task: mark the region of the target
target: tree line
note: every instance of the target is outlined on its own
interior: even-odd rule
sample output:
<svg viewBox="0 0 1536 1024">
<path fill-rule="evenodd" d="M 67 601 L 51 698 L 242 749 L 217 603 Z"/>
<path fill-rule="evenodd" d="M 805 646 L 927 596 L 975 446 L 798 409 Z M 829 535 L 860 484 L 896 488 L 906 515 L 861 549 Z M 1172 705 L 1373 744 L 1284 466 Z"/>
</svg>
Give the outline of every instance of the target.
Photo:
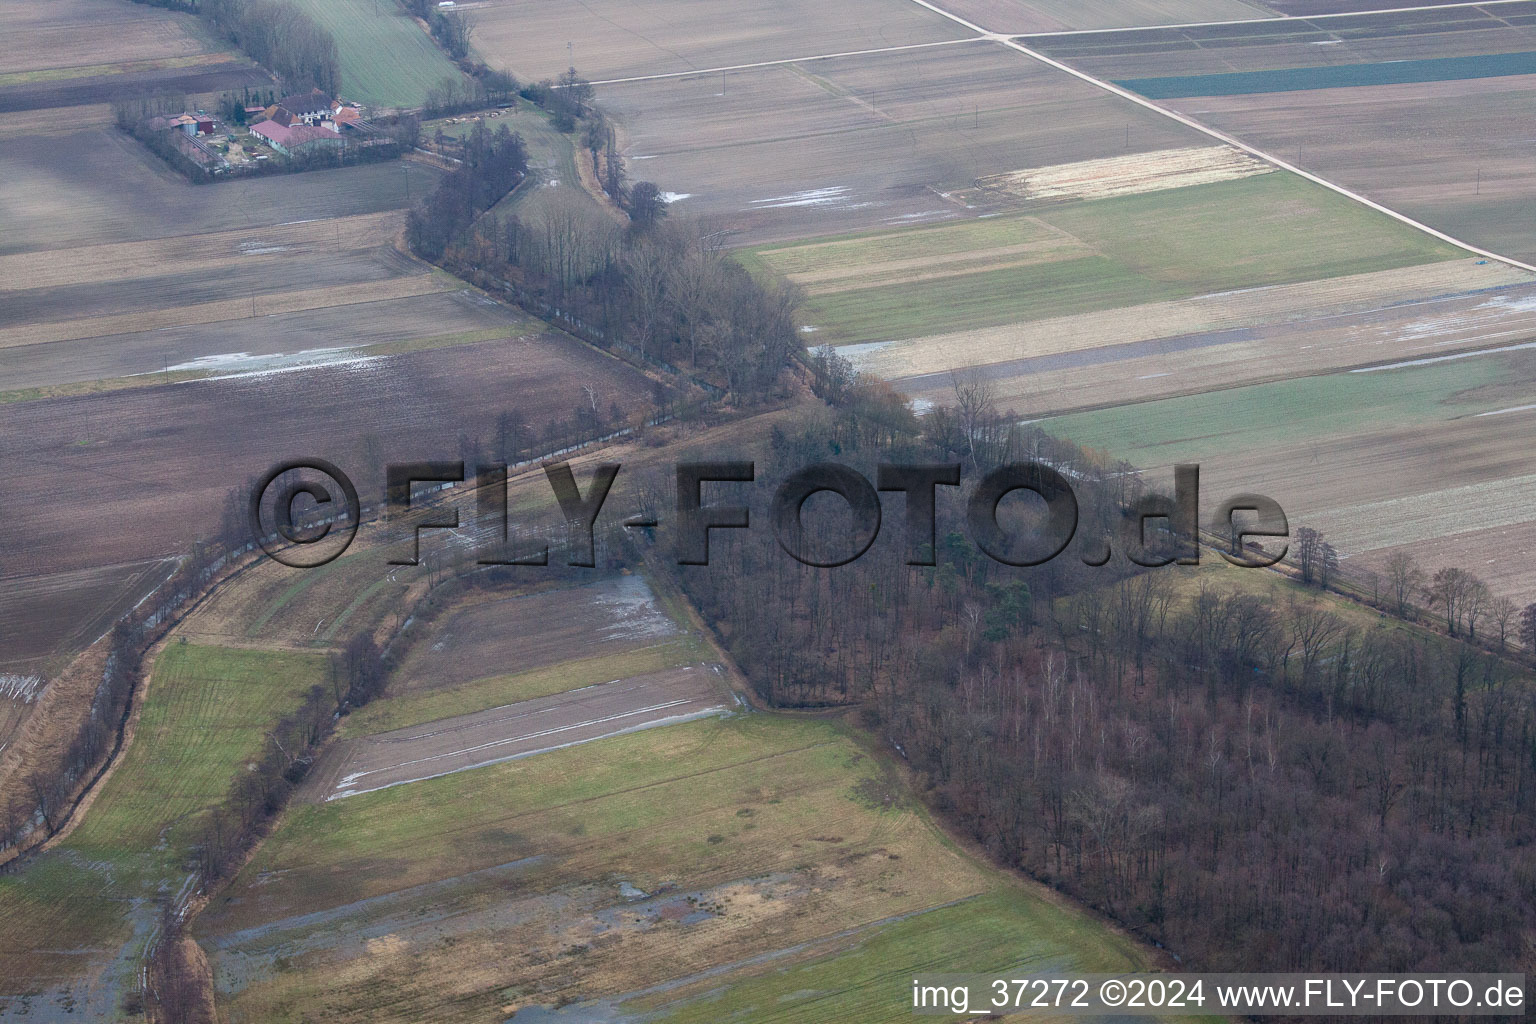
<svg viewBox="0 0 1536 1024">
<path fill-rule="evenodd" d="M 1308 527 L 1298 528 L 1288 557 L 1301 581 L 1325 589 L 1349 583 L 1363 601 L 1402 618 L 1417 621 L 1426 610 L 1448 635 L 1501 651 L 1520 646 L 1530 655 L 1536 655 L 1536 601 L 1521 607 L 1514 599 L 1499 595 L 1472 571 L 1451 565 L 1427 572 L 1407 551 L 1393 551 L 1386 559 L 1381 572 L 1364 569 L 1341 575 L 1338 554 L 1322 532 Z"/>
<path fill-rule="evenodd" d="M 473 23 L 469 13 L 461 11 L 444 11 L 437 6 L 436 0 L 402 0 L 405 9 L 424 23 L 432 35 L 454 60 L 461 61 L 468 57 L 470 50 L 470 39 L 473 29 Z"/>
<path fill-rule="evenodd" d="M 903 565 L 899 546 L 829 571 L 801 565 L 778 550 L 770 531 L 717 531 L 708 567 L 683 567 L 682 583 L 764 698 L 780 706 L 850 705 L 911 764 L 931 803 L 1002 863 L 1029 872 L 1178 953 L 1189 967 L 1214 970 L 1503 970 L 1526 954 L 1529 922 L 1536 918 L 1536 706 L 1529 667 L 1469 640 L 1464 602 L 1456 637 L 1426 630 L 1264 575 L 1221 584 L 1177 568 L 1144 569 L 1117 559 L 1093 569 L 1069 552 L 1034 569 L 1014 569 L 983 556 L 962 530 L 958 500 L 939 503 L 933 567 Z M 812 356 L 816 387 L 835 404 L 771 435 L 761 456 L 770 467 L 833 459 L 868 471 L 875 461 L 960 462 L 970 472 L 1020 457 L 1046 460 L 1071 479 L 1084 512 L 1080 532 L 1114 531 L 1142 489 L 1139 476 L 998 414 L 978 381 L 957 379 L 953 400 L 918 421 L 888 387 L 853 376 L 830 352 Z M 848 523 L 833 511 L 810 520 L 826 544 L 846 543 Z"/>
<path fill-rule="evenodd" d="M 289 91 L 300 92 L 318 89 L 330 97 L 338 96 L 342 88 L 337 44 L 332 34 L 301 9 L 280 0 L 199 0 L 198 11 L 255 61 L 273 71 Z"/>
<path fill-rule="evenodd" d="M 296 707 L 284 713 L 267 733 L 265 745 L 249 771 L 238 773 L 219 802 L 202 814 L 190 849 L 196 884 L 188 891 L 203 894 L 233 875 L 270 828 L 308 772 L 341 718 L 382 695 L 392 672 L 437 617 L 452 609 L 464 594 L 562 577 L 577 579 L 576 572 L 558 564 L 535 570 L 512 566 L 478 567 L 461 554 L 450 570 L 411 606 L 396 611 L 392 622 L 379 625 L 389 637 L 381 646 L 372 623 L 363 627 L 331 655 L 327 685 L 312 685 Z M 192 960 L 183 939 L 186 922 L 181 908 L 168 904 L 161 918 L 161 933 L 151 951 L 148 975 L 150 1000 L 160 1019 L 179 1022 L 213 1022 L 207 965 Z"/>
<path fill-rule="evenodd" d="M 407 214 L 407 243 L 420 256 L 434 262 L 440 262 L 451 245 L 481 213 L 491 208 L 522 182 L 527 172 L 527 152 L 521 136 L 502 125 L 493 133 L 479 122 L 463 142 L 461 163 L 442 178 L 427 196 Z"/>
<path fill-rule="evenodd" d="M 661 191 L 649 181 L 626 186 L 611 127 L 591 99 L 590 87 L 572 70 L 558 83 L 528 88 L 523 93 L 568 119 L 623 214 L 621 218 L 595 204 L 557 197 L 539 204 L 530 216 L 481 216 L 524 180 L 527 160 L 520 138 L 502 126 L 493 134 L 481 122 L 452 150 L 462 162 L 408 216 L 407 239 L 415 252 L 484 287 L 504 292 L 536 315 L 550 318 L 590 342 L 650 366 L 689 376 L 700 386 L 739 401 L 782 392 L 783 373 L 803 351 L 796 319 L 802 295 L 792 284 L 756 280 L 721 244 L 722 232 L 700 221 L 668 219 Z"/>
<path fill-rule="evenodd" d="M 9 850 L 25 851 L 55 834 L 67 820 L 84 791 L 92 784 L 118 747 L 142 673 L 142 659 L 148 648 L 164 634 L 186 607 L 202 593 L 231 560 L 248 548 L 243 506 L 232 495 L 215 539 L 195 544 L 168 579 L 147 600 L 118 619 L 107 638 L 105 661 L 87 713 L 61 754 L 35 760 L 15 786 L 8 787 L 0 801 L 0 855 Z"/>
</svg>

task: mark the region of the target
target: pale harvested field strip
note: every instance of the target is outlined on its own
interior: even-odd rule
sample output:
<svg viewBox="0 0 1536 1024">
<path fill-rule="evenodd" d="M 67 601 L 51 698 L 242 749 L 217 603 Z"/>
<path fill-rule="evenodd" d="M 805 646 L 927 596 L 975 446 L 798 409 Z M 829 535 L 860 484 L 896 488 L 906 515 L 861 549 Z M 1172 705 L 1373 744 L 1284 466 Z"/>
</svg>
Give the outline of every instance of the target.
<svg viewBox="0 0 1536 1024">
<path fill-rule="evenodd" d="M 218 322 L 253 317 L 253 301 L 249 296 L 161 310 L 95 317 L 58 323 L 25 325 L 0 330 L 0 349 Z M 445 288 L 432 274 L 424 274 L 364 284 L 345 285 L 286 293 L 275 303 L 257 301 L 255 316 L 274 315 L 423 295 Z"/>
<path fill-rule="evenodd" d="M 1170 462 L 1195 461 L 1201 464 L 1201 489 L 1209 495 L 1260 492 L 1279 502 L 1293 526 L 1321 528 L 1345 557 L 1391 546 L 1411 545 L 1415 558 L 1434 552 L 1443 539 L 1477 530 L 1522 532 L 1536 519 L 1530 498 L 1536 493 L 1536 470 L 1530 451 L 1532 412 L 1478 418 L 1478 407 L 1532 394 L 1533 364 L 1528 356 L 1488 356 L 1503 363 L 1486 365 L 1480 373 L 1438 374 L 1445 387 L 1457 389 L 1439 399 L 1425 371 L 1406 370 L 1391 388 L 1365 389 L 1355 382 L 1368 379 L 1340 373 L 1313 381 L 1283 381 L 1272 394 L 1285 393 L 1315 411 L 1311 417 L 1288 417 L 1252 401 L 1267 392 L 1233 393 L 1160 409 L 1154 406 L 1134 418 L 1130 443 L 1105 441 L 1133 457 L 1153 480 L 1166 479 Z M 1524 549 L 1493 547 L 1482 552 L 1460 544 L 1468 569 L 1500 564 L 1509 586 L 1527 591 L 1536 581 Z M 1168 430 L 1171 410 L 1181 417 L 1172 435 Z"/>
<path fill-rule="evenodd" d="M 334 252 L 357 251 L 389 242 L 404 227 L 403 211 L 387 211 L 265 227 L 176 236 L 135 242 L 112 243 L 0 256 L 0 292 L 79 284 L 95 284 L 104 280 L 158 277 L 182 271 L 201 271 L 212 265 L 240 263 L 259 273 L 260 260 L 301 252 Z"/>
<path fill-rule="evenodd" d="M 725 711 L 733 706 L 713 665 L 693 665 L 592 686 L 347 742 L 329 752 L 308 789 L 311 799 L 333 800 L 519 758 L 611 736 Z"/>
<path fill-rule="evenodd" d="M 1518 332 L 1516 336 L 1536 337 L 1536 310 L 1523 314 L 1511 311 L 1502 325 L 1485 324 L 1432 334 L 1419 332 L 1416 327 L 1427 320 L 1462 319 L 1478 322 L 1474 307 L 1490 303 L 1483 295 L 1449 297 L 1359 314 L 1342 314 L 1315 320 L 1102 346 L 1077 352 L 992 364 L 978 370 L 992 383 L 998 406 L 1032 418 L 1111 406 L 1124 406 L 1245 386 L 1329 374 L 1345 368 L 1380 363 L 1385 352 L 1399 359 L 1487 348 L 1486 333 Z M 900 380 L 899 389 L 915 399 L 941 403 L 953 401 L 953 381 L 950 373 L 936 373 Z M 1536 302 L 1536 286 L 1523 286 L 1513 290 Z"/>
<path fill-rule="evenodd" d="M 0 73 L 0 89 L 18 85 L 68 80 L 77 78 L 139 73 L 158 70 L 170 70 L 215 65 L 229 61 L 233 55 L 229 52 L 214 52 L 185 56 L 56 68 Z"/>
<path fill-rule="evenodd" d="M 1093 250 L 1085 244 L 1065 245 L 1054 241 L 1021 244 L 934 257 L 922 257 L 871 264 L 861 268 L 840 267 L 809 273 L 788 275 L 789 280 L 806 286 L 807 293 L 814 295 L 838 293 L 866 288 L 931 280 L 1073 259 L 1093 254 Z"/>
<path fill-rule="evenodd" d="M 811 280 L 822 271 L 844 271 L 852 273 L 876 264 L 899 265 L 909 259 L 918 260 L 917 264 L 937 262 L 941 257 L 965 258 L 976 253 L 1002 249 L 1006 246 L 982 244 L 988 240 L 1007 240 L 1007 246 L 1053 240 L 1061 246 L 1084 246 L 1083 242 L 1075 236 L 1033 216 L 1021 216 L 992 220 L 992 230 L 982 233 L 975 224 L 965 223 L 915 232 L 909 229 L 890 231 L 762 249 L 758 254 L 776 269 L 793 280 Z"/>
<path fill-rule="evenodd" d="M 47 0 L 43 2 L 10 2 L 0 5 L 0 38 L 6 41 L 0 49 L 0 72 L 6 73 L 36 69 L 99 64 L 109 61 L 148 60 L 204 53 L 211 48 L 194 15 L 112 0 Z"/>
<path fill-rule="evenodd" d="M 1091 349 L 1104 345 L 1107 338 L 1127 344 L 1189 334 L 1321 318 L 1454 294 L 1533 282 L 1532 275 L 1504 266 L 1467 259 L 1354 275 L 1320 281 L 1264 287 L 1048 319 L 1032 322 L 879 344 L 854 355 L 858 367 L 893 380 L 949 371 L 953 369 Z"/>
<path fill-rule="evenodd" d="M 944 20 L 906 5 L 875 0 L 843 0 L 832 5 L 814 0 L 783 0 L 765 5 L 698 3 L 691 0 L 650 0 L 642 5 L 624 0 L 483 0 L 475 5 L 475 49 L 489 63 L 509 70 L 525 80 L 559 76 L 573 62 L 593 80 L 608 80 L 757 62 L 795 55 L 864 50 L 957 38 L 959 33 Z"/>
<path fill-rule="evenodd" d="M 1025 169 L 984 177 L 976 182 L 982 189 L 993 189 L 1025 199 L 1090 199 L 1150 192 L 1216 182 L 1272 172 L 1274 167 L 1234 148 L 1225 146 L 1200 146 L 1115 156 L 1057 165 Z"/>
<path fill-rule="evenodd" d="M 1307 514 L 1305 523 L 1324 532 L 1335 545 L 1345 552 L 1363 551 L 1378 546 L 1384 536 L 1402 544 L 1423 543 L 1456 533 L 1458 525 L 1475 524 L 1482 529 L 1505 527 L 1536 520 L 1536 473 L 1522 476 L 1429 491 L 1407 496 L 1334 507 Z"/>
</svg>

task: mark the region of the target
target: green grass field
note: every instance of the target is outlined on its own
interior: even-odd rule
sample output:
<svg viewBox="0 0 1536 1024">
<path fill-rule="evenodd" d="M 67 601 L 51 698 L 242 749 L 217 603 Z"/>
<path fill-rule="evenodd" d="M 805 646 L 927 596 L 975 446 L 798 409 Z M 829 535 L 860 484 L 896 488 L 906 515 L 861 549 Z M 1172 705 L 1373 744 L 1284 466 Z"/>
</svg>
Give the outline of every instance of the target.
<svg viewBox="0 0 1536 1024">
<path fill-rule="evenodd" d="M 221 994 L 229 1020 L 294 1020 L 323 993 L 332 1020 L 408 1020 L 424 1007 L 452 1005 L 464 1018 L 509 1016 L 508 1006 L 592 996 L 612 999 L 625 1012 L 661 1012 L 660 1020 L 904 1020 L 909 971 L 1037 965 L 1111 970 L 1145 966 L 1145 955 L 1132 942 L 959 852 L 934 826 L 896 778 L 836 723 L 754 713 L 652 730 L 320 805 L 294 806 L 222 900 L 199 919 L 195 931 L 228 981 Z M 703 924 L 636 927 L 634 914 L 604 901 L 620 878 L 653 893 L 725 892 L 726 909 Z M 280 970 L 243 976 L 244 964 L 280 961 Z M 493 872 L 534 857 L 509 880 Z M 343 950 L 348 935 L 377 937 Z M 646 991 L 659 982 L 676 982 L 662 994 Z M 594 924 L 601 942 L 582 939 Z"/>
<path fill-rule="evenodd" d="M 975 253 L 979 250 L 1048 241 L 1057 235 L 1032 216 L 1009 216 L 959 222 L 930 227 L 856 234 L 832 240 L 813 240 L 760 247 L 737 254 L 751 269 L 771 269 L 784 274 L 796 274 L 855 269 L 871 263 Z"/>
<path fill-rule="evenodd" d="M 243 765 L 261 752 L 266 731 L 311 686 L 324 681 L 327 664 L 322 656 L 173 644 L 163 650 L 155 666 L 132 742 L 76 829 L 66 840 L 18 873 L 0 878 L 0 992 L 21 992 L 40 981 L 70 976 L 84 961 L 74 950 L 97 949 L 108 954 L 153 907 L 153 898 L 172 896 L 186 875 L 188 849 L 201 815 L 218 803 Z"/>
<path fill-rule="evenodd" d="M 846 273 L 850 267 L 940 257 L 1038 241 L 1052 229 L 1066 241 L 1057 258 L 1013 267 L 951 266 L 970 271 L 955 277 L 937 262 L 929 279 L 882 284 L 877 272 L 861 287 L 810 296 L 803 310 L 805 322 L 818 328 L 815 341 L 844 344 L 917 337 L 1251 287 L 1292 283 L 1452 259 L 1463 253 L 1296 176 L 1273 172 L 1242 179 L 1150 193 L 1045 206 L 1017 215 L 795 245 L 761 247 L 742 254 L 749 265 L 785 274 Z M 843 277 L 839 287 L 860 283 L 855 275 Z"/>
<path fill-rule="evenodd" d="M 911 984 L 915 972 L 950 972 L 960 963 L 968 973 L 997 972 L 1016 977 L 1036 976 L 1054 971 L 1107 972 L 1145 968 L 1145 954 L 1130 941 L 1111 933 L 1093 919 L 1042 899 L 1027 890 L 1004 884 L 976 897 L 874 928 L 858 937 L 855 948 L 819 956 L 785 967 L 772 963 L 698 997 L 675 1001 L 668 994 L 626 1002 L 623 1009 L 654 1013 L 645 1020 L 670 1024 L 709 1024 L 725 1020 L 745 1020 L 760 1024 L 815 1024 L 822 1021 L 904 1024 L 913 1019 Z M 972 1004 L 973 1014 L 989 1008 Z"/>
<path fill-rule="evenodd" d="M 1339 372 L 1104 409 L 1048 419 L 1041 424 L 1050 433 L 1137 463 L 1152 465 L 1200 459 L 1214 450 L 1247 450 L 1360 433 L 1381 426 L 1441 420 L 1485 409 L 1499 403 L 1458 395 L 1499 380 L 1501 369 L 1498 358 L 1485 357 L 1365 373 Z"/>
<path fill-rule="evenodd" d="M 806 323 L 817 327 L 813 343 L 850 344 L 942 334 L 1182 297 L 1187 291 L 1143 276 L 1115 259 L 1099 256 L 1085 258 L 848 291 L 809 297 L 802 314 Z"/>
<path fill-rule="evenodd" d="M 261 754 L 266 731 L 288 707 L 296 706 L 309 687 L 326 681 L 327 662 L 323 656 L 172 644 L 160 655 L 133 742 L 82 823 L 69 838 L 71 847 L 93 857 L 112 857 L 116 851 L 163 850 L 169 866 L 184 853 L 201 814 L 216 804 L 225 794 L 233 776 L 248 761 Z"/>
<path fill-rule="evenodd" d="M 321 804 L 294 805 L 235 882 L 235 889 L 251 888 L 247 907 L 234 914 L 242 922 L 250 912 L 283 914 L 341 904 L 555 849 L 577 838 L 583 846 L 606 837 L 626 836 L 626 842 L 603 855 L 635 862 L 636 873 L 648 877 L 644 859 L 670 864 L 665 870 L 698 869 L 699 861 L 727 853 L 705 843 L 703 823 L 681 833 L 672 822 L 682 808 L 696 814 L 718 805 L 722 819 L 734 815 L 743 781 L 759 777 L 764 762 L 776 760 L 778 785 L 834 775 L 851 750 L 845 738 L 827 725 L 751 715 L 742 719 L 709 720 L 632 734 Z M 260 876 L 280 871 L 283 886 L 260 885 Z M 370 870 L 387 859 L 389 872 Z M 634 830 L 647 826 L 643 840 Z"/>
<path fill-rule="evenodd" d="M 427 34 L 395 0 L 296 0 L 298 6 L 335 35 L 340 56 L 343 97 L 373 106 L 392 107 L 419 107 L 425 100 L 427 91 L 446 77 L 458 77 L 460 72 Z"/>
</svg>

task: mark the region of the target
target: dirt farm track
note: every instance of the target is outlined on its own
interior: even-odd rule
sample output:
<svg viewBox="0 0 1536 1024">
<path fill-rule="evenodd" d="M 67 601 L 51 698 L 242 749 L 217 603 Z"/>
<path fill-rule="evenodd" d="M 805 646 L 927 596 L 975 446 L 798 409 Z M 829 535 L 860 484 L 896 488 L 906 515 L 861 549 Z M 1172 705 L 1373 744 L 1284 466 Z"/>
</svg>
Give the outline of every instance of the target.
<svg viewBox="0 0 1536 1024">
<path fill-rule="evenodd" d="M 329 801 L 544 752 L 641 729 L 684 721 L 729 710 L 735 704 L 726 691 L 720 666 L 699 664 L 623 679 L 337 744 L 329 748 L 305 784 L 304 796 L 311 801 Z"/>
</svg>

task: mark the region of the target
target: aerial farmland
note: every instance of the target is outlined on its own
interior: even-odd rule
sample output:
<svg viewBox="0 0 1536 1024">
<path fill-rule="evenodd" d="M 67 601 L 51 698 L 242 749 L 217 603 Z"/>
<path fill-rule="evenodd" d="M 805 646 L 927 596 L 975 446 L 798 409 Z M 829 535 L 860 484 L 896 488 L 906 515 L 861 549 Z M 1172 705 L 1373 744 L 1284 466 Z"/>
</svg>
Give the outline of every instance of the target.
<svg viewBox="0 0 1536 1024">
<path fill-rule="evenodd" d="M 1536 83 L 1536 0 L 1399 4 L 1375 0 L 853 0 L 842 4 L 579 0 L 50 0 L 0 11 L 0 315 L 0 1022 L 484 1021 L 505 1024 L 905 1021 L 931 996 L 965 1019 L 1029 1016 L 955 980 L 1241 971 L 1530 973 L 1536 842 L 1530 737 L 1536 734 L 1536 458 L 1536 238 L 1525 111 Z M 1007 535 L 1060 529 L 1065 490 L 1073 519 L 1053 559 L 1021 560 Z M 1189 465 L 1200 467 L 1197 523 L 1184 514 Z"/>
</svg>

